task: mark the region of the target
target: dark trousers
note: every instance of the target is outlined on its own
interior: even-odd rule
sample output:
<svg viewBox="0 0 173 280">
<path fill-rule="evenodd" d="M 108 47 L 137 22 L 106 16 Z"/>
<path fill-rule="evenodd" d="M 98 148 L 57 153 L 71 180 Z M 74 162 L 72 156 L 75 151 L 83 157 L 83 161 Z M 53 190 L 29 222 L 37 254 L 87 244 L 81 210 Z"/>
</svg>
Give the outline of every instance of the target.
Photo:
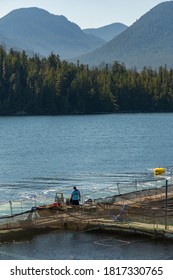
<svg viewBox="0 0 173 280">
<path fill-rule="evenodd" d="M 72 205 L 79 205 L 79 200 L 72 200 Z"/>
</svg>

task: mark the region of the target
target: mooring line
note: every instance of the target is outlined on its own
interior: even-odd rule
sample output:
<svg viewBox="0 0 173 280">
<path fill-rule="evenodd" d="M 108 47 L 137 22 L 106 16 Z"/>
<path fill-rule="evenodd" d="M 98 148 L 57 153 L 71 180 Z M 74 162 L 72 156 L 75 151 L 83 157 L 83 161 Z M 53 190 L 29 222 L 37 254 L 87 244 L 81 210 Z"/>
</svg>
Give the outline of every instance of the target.
<svg viewBox="0 0 173 280">
<path fill-rule="evenodd" d="M 94 245 L 95 244 L 103 246 L 111 247 L 112 246 L 116 246 L 114 245 L 111 244 L 111 245 L 103 243 L 104 241 L 108 241 L 113 240 L 123 243 L 128 244 L 132 243 L 131 242 L 118 239 L 108 238 L 110 239 L 101 239 L 97 241 L 94 241 Z M 103 242 L 99 242 L 102 241 L 103 241 Z"/>
</svg>

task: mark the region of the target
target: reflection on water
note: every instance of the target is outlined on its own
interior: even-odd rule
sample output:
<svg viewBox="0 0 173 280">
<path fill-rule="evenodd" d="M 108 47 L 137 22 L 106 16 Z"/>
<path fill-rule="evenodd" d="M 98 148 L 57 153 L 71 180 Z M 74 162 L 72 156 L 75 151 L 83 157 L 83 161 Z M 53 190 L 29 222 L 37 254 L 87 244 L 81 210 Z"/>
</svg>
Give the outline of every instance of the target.
<svg viewBox="0 0 173 280">
<path fill-rule="evenodd" d="M 30 240 L 18 243 L 1 244 L 0 249 L 0 259 L 14 259 L 18 260 L 27 259 L 34 259 L 43 260 L 47 259 L 58 260 L 77 260 L 84 259 L 92 260 L 107 259 L 111 260 L 115 259 L 117 260 L 134 259 L 149 259 L 153 260 L 164 259 L 173 259 L 173 244 L 169 242 L 159 241 L 155 241 L 147 238 L 143 238 L 128 236 L 92 233 L 64 232 L 60 232 L 59 231 L 48 234 L 37 236 Z"/>
</svg>

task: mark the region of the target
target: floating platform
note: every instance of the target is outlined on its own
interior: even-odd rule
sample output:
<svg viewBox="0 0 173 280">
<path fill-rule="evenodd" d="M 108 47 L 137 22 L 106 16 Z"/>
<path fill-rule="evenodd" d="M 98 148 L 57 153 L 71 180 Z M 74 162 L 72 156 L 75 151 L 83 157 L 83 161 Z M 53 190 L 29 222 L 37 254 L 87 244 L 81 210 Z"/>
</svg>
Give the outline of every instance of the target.
<svg viewBox="0 0 173 280">
<path fill-rule="evenodd" d="M 21 216 L 8 217 L 4 222 L 0 224 L 0 242 L 26 239 L 37 234 L 44 233 L 54 230 L 88 231 L 109 232 L 124 235 L 122 234 L 142 235 L 154 238 L 160 238 L 173 239 L 173 186 L 169 186 L 169 192 L 167 195 L 167 203 L 165 208 L 165 186 L 159 189 L 155 189 L 115 196 L 109 201 L 98 203 L 91 202 L 77 206 L 71 206 L 63 205 L 60 207 L 49 205 L 38 207 L 26 212 Z"/>
</svg>

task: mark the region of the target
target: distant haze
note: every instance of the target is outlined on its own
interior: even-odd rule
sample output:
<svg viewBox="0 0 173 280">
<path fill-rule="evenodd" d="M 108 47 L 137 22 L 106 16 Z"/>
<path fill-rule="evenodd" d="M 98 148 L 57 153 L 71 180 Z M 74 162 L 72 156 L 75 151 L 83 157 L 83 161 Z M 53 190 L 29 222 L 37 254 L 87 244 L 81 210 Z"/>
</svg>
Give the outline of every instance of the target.
<svg viewBox="0 0 173 280">
<path fill-rule="evenodd" d="M 11 12 L 7 15 L 0 19 L 0 44 L 5 45 L 7 49 L 12 48 L 19 50 L 25 49 L 29 54 L 37 53 L 43 56 L 48 56 L 52 52 L 57 53 L 62 58 L 69 59 L 89 52 L 103 45 L 107 41 L 103 40 L 108 36 L 111 39 L 127 27 L 122 24 L 114 24 L 100 29 L 101 33 L 101 36 L 97 36 L 92 33 L 83 32 L 77 24 L 71 22 L 64 16 L 58 16 L 50 13 L 42 9 L 36 8 L 21 8 L 23 9 L 18 9 Z"/>
<path fill-rule="evenodd" d="M 92 50 L 102 45 L 104 42 L 102 39 L 92 36 L 87 35 L 81 30 L 79 26 L 69 21 L 66 17 L 62 16 L 57 16 L 53 15 L 42 9 L 34 8 L 25 8 L 21 9 L 18 9 L 11 12 L 4 17 L 0 19 L 0 43 L 5 44 L 8 48 L 12 47 L 18 49 L 23 49 L 27 51 L 37 53 L 41 55 L 45 56 L 49 55 L 52 51 L 58 54 L 63 58 L 68 58 L 73 57 L 76 55 L 82 54 Z"/>
<path fill-rule="evenodd" d="M 127 28 L 127 26 L 121 23 L 114 23 L 103 27 L 97 28 L 83 29 L 83 31 L 87 34 L 91 34 L 101 38 L 102 39 L 108 42 L 114 38 L 122 32 Z"/>
<path fill-rule="evenodd" d="M 106 63 L 110 64 L 115 61 L 123 63 L 128 67 L 135 67 L 141 70 L 144 66 L 156 68 L 162 65 L 166 65 L 173 68 L 173 53 L 172 49 L 173 43 L 173 1 L 166 1 L 156 6 L 145 14 L 132 25 L 128 27 L 123 23 L 114 23 L 98 28 L 86 29 L 82 30 L 77 24 L 72 22 L 64 16 L 59 16 L 52 14 L 45 10 L 37 8 L 26 8 L 14 10 L 0 19 L 0 43 L 8 49 L 13 48 L 19 50 L 25 50 L 29 54 L 37 53 L 42 56 L 47 56 L 52 52 L 59 55 L 61 59 L 66 59 L 70 61 L 84 63 L 92 66 Z"/>
<path fill-rule="evenodd" d="M 93 0 L 50 0 L 0 0 L 0 17 L 4 16 L 12 10 L 24 7 L 38 7 L 46 10 L 54 14 L 59 15 L 63 15 L 73 22 L 77 23 L 82 29 L 91 28 L 97 28 L 103 26 L 108 25 L 115 22 L 119 22 L 123 23 L 128 26 L 132 24 L 137 20 L 144 14 L 152 8 L 163 1 L 161 0 Z"/>
<path fill-rule="evenodd" d="M 173 52 L 172 48 L 173 44 L 173 1 L 168 1 L 158 5 L 144 15 L 136 22 L 119 35 L 114 39 L 98 49 L 88 54 L 78 58 L 82 63 L 86 63 L 90 65 L 98 65 L 102 63 L 111 63 L 114 61 L 118 61 L 125 64 L 128 67 L 137 67 L 139 70 L 145 66 L 156 68 L 162 65 L 166 65 L 169 67 L 173 67 Z"/>
</svg>

